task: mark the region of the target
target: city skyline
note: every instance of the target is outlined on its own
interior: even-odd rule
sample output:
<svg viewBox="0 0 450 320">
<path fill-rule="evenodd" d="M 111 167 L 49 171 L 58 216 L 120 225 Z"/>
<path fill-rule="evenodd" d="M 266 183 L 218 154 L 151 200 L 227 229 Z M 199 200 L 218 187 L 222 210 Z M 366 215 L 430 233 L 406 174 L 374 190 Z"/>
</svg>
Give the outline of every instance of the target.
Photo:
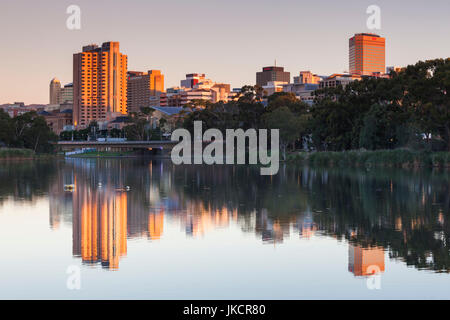
<svg viewBox="0 0 450 320">
<path fill-rule="evenodd" d="M 121 51 L 129 57 L 128 70 L 161 70 L 165 75 L 166 87 L 176 86 L 187 73 L 206 73 L 208 77 L 235 87 L 254 83 L 255 72 L 275 61 L 293 76 L 302 70 L 310 70 L 316 74 L 326 75 L 348 71 L 348 39 L 356 33 L 376 33 L 387 39 L 386 65 L 404 66 L 422 60 L 447 57 L 450 50 L 450 45 L 441 39 L 448 37 L 450 22 L 444 17 L 450 6 L 449 2 L 437 1 L 431 6 L 417 2 L 390 3 L 386 1 L 378 1 L 382 16 L 381 30 L 369 30 L 366 25 L 368 1 L 349 1 L 345 4 L 328 2 L 326 11 L 319 5 L 302 2 L 284 1 L 276 5 L 265 1 L 240 3 L 232 1 L 211 5 L 203 1 L 192 4 L 155 2 L 146 4 L 134 2 L 127 9 L 126 4 L 108 2 L 108 10 L 100 10 L 105 3 L 101 1 L 93 3 L 82 1 L 77 2 L 82 11 L 81 30 L 69 31 L 64 24 L 68 16 L 65 11 L 71 3 L 67 1 L 53 2 L 43 0 L 39 7 L 20 1 L 6 1 L 0 3 L 0 10 L 11 13 L 0 22 L 3 31 L 12 25 L 16 26 L 14 34 L 6 33 L 4 39 L 5 46 L 12 49 L 1 51 L 0 56 L 2 73 L 0 103 L 22 102 L 48 104 L 48 81 L 56 76 L 64 84 L 72 82 L 72 54 L 88 43 L 101 43 L 109 41 L 121 42 Z M 187 24 L 185 19 L 195 13 L 199 23 Z M 118 25 L 115 21 L 124 11 L 123 24 Z M 36 17 L 40 17 L 39 28 L 33 28 Z"/>
</svg>

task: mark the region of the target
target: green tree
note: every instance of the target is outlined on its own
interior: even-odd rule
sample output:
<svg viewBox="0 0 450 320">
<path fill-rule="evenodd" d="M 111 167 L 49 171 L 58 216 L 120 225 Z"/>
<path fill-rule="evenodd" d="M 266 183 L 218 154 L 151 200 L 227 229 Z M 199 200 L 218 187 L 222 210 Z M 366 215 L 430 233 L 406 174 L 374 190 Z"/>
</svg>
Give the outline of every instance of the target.
<svg viewBox="0 0 450 320">
<path fill-rule="evenodd" d="M 337 102 L 326 99 L 321 101 L 311 109 L 311 119 L 308 124 L 312 137 L 312 142 L 315 148 L 320 151 L 328 150 L 337 151 L 351 149 L 355 125 L 356 120 L 347 106 Z"/>
<path fill-rule="evenodd" d="M 120 138 L 122 135 L 122 130 L 115 128 L 114 128 L 110 130 L 109 134 L 111 138 Z"/>
<path fill-rule="evenodd" d="M 422 62 L 407 67 L 405 71 L 399 74 L 397 78 L 403 85 L 405 94 L 403 101 L 403 105 L 411 110 L 416 121 L 425 134 L 431 133 L 443 141 L 447 151 L 450 151 L 450 99 L 449 95 L 450 87 L 450 58 L 444 59 L 439 59 Z"/>
<path fill-rule="evenodd" d="M 123 129 L 127 140 L 136 141 L 142 141 L 147 140 L 148 134 L 148 121 L 145 119 L 137 117 L 133 117 L 130 125 L 125 126 Z"/>
<path fill-rule="evenodd" d="M 156 109 L 154 109 L 150 107 L 142 107 L 141 109 L 141 113 L 147 116 L 151 116 L 155 110 Z"/>
<path fill-rule="evenodd" d="M 289 107 L 290 111 L 296 114 L 304 114 L 308 112 L 309 106 L 297 98 L 294 93 L 288 92 L 277 92 L 272 95 L 268 97 L 268 106 L 266 112 L 270 112 L 280 107 Z"/>
<path fill-rule="evenodd" d="M 14 131 L 12 123 L 12 120 L 7 113 L 0 109 L 0 142 L 3 143 L 8 146 L 11 145 L 14 135 Z"/>
<path fill-rule="evenodd" d="M 74 134 L 74 132 L 72 131 L 62 131 L 60 134 L 59 139 L 62 141 L 68 141 L 72 140 L 72 138 Z"/>
<path fill-rule="evenodd" d="M 0 121 L 6 126 L 0 132 L 8 133 L 10 137 L 8 140 L 7 145 L 11 147 L 24 148 L 28 148 L 40 153 L 53 151 L 53 147 L 52 142 L 56 142 L 58 138 L 47 125 L 44 117 L 38 116 L 36 112 L 32 111 L 33 112 L 28 112 L 8 120 L 4 115 L 0 116 Z"/>
<path fill-rule="evenodd" d="M 52 142 L 56 142 L 58 140 L 58 136 L 49 128 L 44 118 L 39 116 L 33 118 L 31 123 L 25 132 L 23 136 L 24 142 L 25 147 L 33 150 L 38 153 L 48 153 L 53 151 L 53 146 Z"/>
<path fill-rule="evenodd" d="M 302 134 L 306 128 L 306 122 L 304 118 L 297 116 L 290 111 L 288 107 L 279 107 L 273 111 L 265 114 L 263 117 L 263 119 L 267 127 L 271 129 L 279 129 L 280 145 L 281 150 L 284 161 L 286 158 L 286 150 L 289 144 L 295 145 L 295 141 L 301 139 Z"/>
</svg>

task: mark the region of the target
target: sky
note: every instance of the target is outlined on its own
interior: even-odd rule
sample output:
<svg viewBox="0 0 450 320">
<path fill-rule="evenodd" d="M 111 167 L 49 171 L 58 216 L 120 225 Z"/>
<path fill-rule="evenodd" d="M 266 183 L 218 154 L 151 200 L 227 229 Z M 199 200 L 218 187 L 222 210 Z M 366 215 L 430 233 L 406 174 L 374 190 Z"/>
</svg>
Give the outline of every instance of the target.
<svg viewBox="0 0 450 320">
<path fill-rule="evenodd" d="M 165 74 L 165 87 L 177 86 L 187 73 L 204 73 L 215 82 L 230 83 L 233 88 L 255 83 L 255 73 L 265 66 L 273 65 L 275 60 L 295 77 L 301 70 L 309 70 L 320 75 L 344 72 L 348 70 L 348 40 L 354 33 L 375 32 L 386 38 L 386 66 L 404 66 L 421 60 L 450 57 L 450 0 L 395 0 L 226 0 L 126 0 L 41 0 L 37 1 L 9 0 L 0 0 L 0 104 L 20 101 L 28 104 L 49 102 L 49 82 L 55 76 L 64 84 L 72 82 L 72 54 L 80 51 L 83 45 L 113 41 L 120 41 L 121 52 L 128 55 L 128 69 L 139 71 L 159 68 Z M 81 30 L 70 30 L 66 27 L 67 7 L 74 4 L 81 8 Z M 381 10 L 381 30 L 368 30 L 366 23 L 369 16 L 366 12 L 368 5 L 378 5 Z"/>
</svg>

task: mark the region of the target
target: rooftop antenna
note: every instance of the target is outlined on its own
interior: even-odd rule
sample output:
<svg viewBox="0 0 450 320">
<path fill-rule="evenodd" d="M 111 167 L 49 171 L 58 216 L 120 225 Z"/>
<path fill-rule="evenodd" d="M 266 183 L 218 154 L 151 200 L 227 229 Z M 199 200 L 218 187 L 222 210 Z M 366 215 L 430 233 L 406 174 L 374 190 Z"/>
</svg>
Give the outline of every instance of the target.
<svg viewBox="0 0 450 320">
<path fill-rule="evenodd" d="M 274 66 L 276 67 L 276 60 L 275 58 L 275 62 Z"/>
</svg>

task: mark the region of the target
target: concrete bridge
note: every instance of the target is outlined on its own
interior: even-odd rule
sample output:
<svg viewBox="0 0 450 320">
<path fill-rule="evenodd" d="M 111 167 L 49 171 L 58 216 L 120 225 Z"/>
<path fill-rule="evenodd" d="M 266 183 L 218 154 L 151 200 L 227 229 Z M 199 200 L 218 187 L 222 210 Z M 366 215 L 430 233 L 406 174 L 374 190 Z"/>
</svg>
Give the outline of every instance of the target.
<svg viewBox="0 0 450 320">
<path fill-rule="evenodd" d="M 146 153 L 157 154 L 166 154 L 179 142 L 175 141 L 166 140 L 156 141 L 109 141 L 60 141 L 56 143 L 57 146 L 60 151 L 73 151 L 78 149 L 87 148 L 94 148 L 98 151 L 108 151 L 115 152 L 126 151 L 139 150 Z"/>
</svg>

